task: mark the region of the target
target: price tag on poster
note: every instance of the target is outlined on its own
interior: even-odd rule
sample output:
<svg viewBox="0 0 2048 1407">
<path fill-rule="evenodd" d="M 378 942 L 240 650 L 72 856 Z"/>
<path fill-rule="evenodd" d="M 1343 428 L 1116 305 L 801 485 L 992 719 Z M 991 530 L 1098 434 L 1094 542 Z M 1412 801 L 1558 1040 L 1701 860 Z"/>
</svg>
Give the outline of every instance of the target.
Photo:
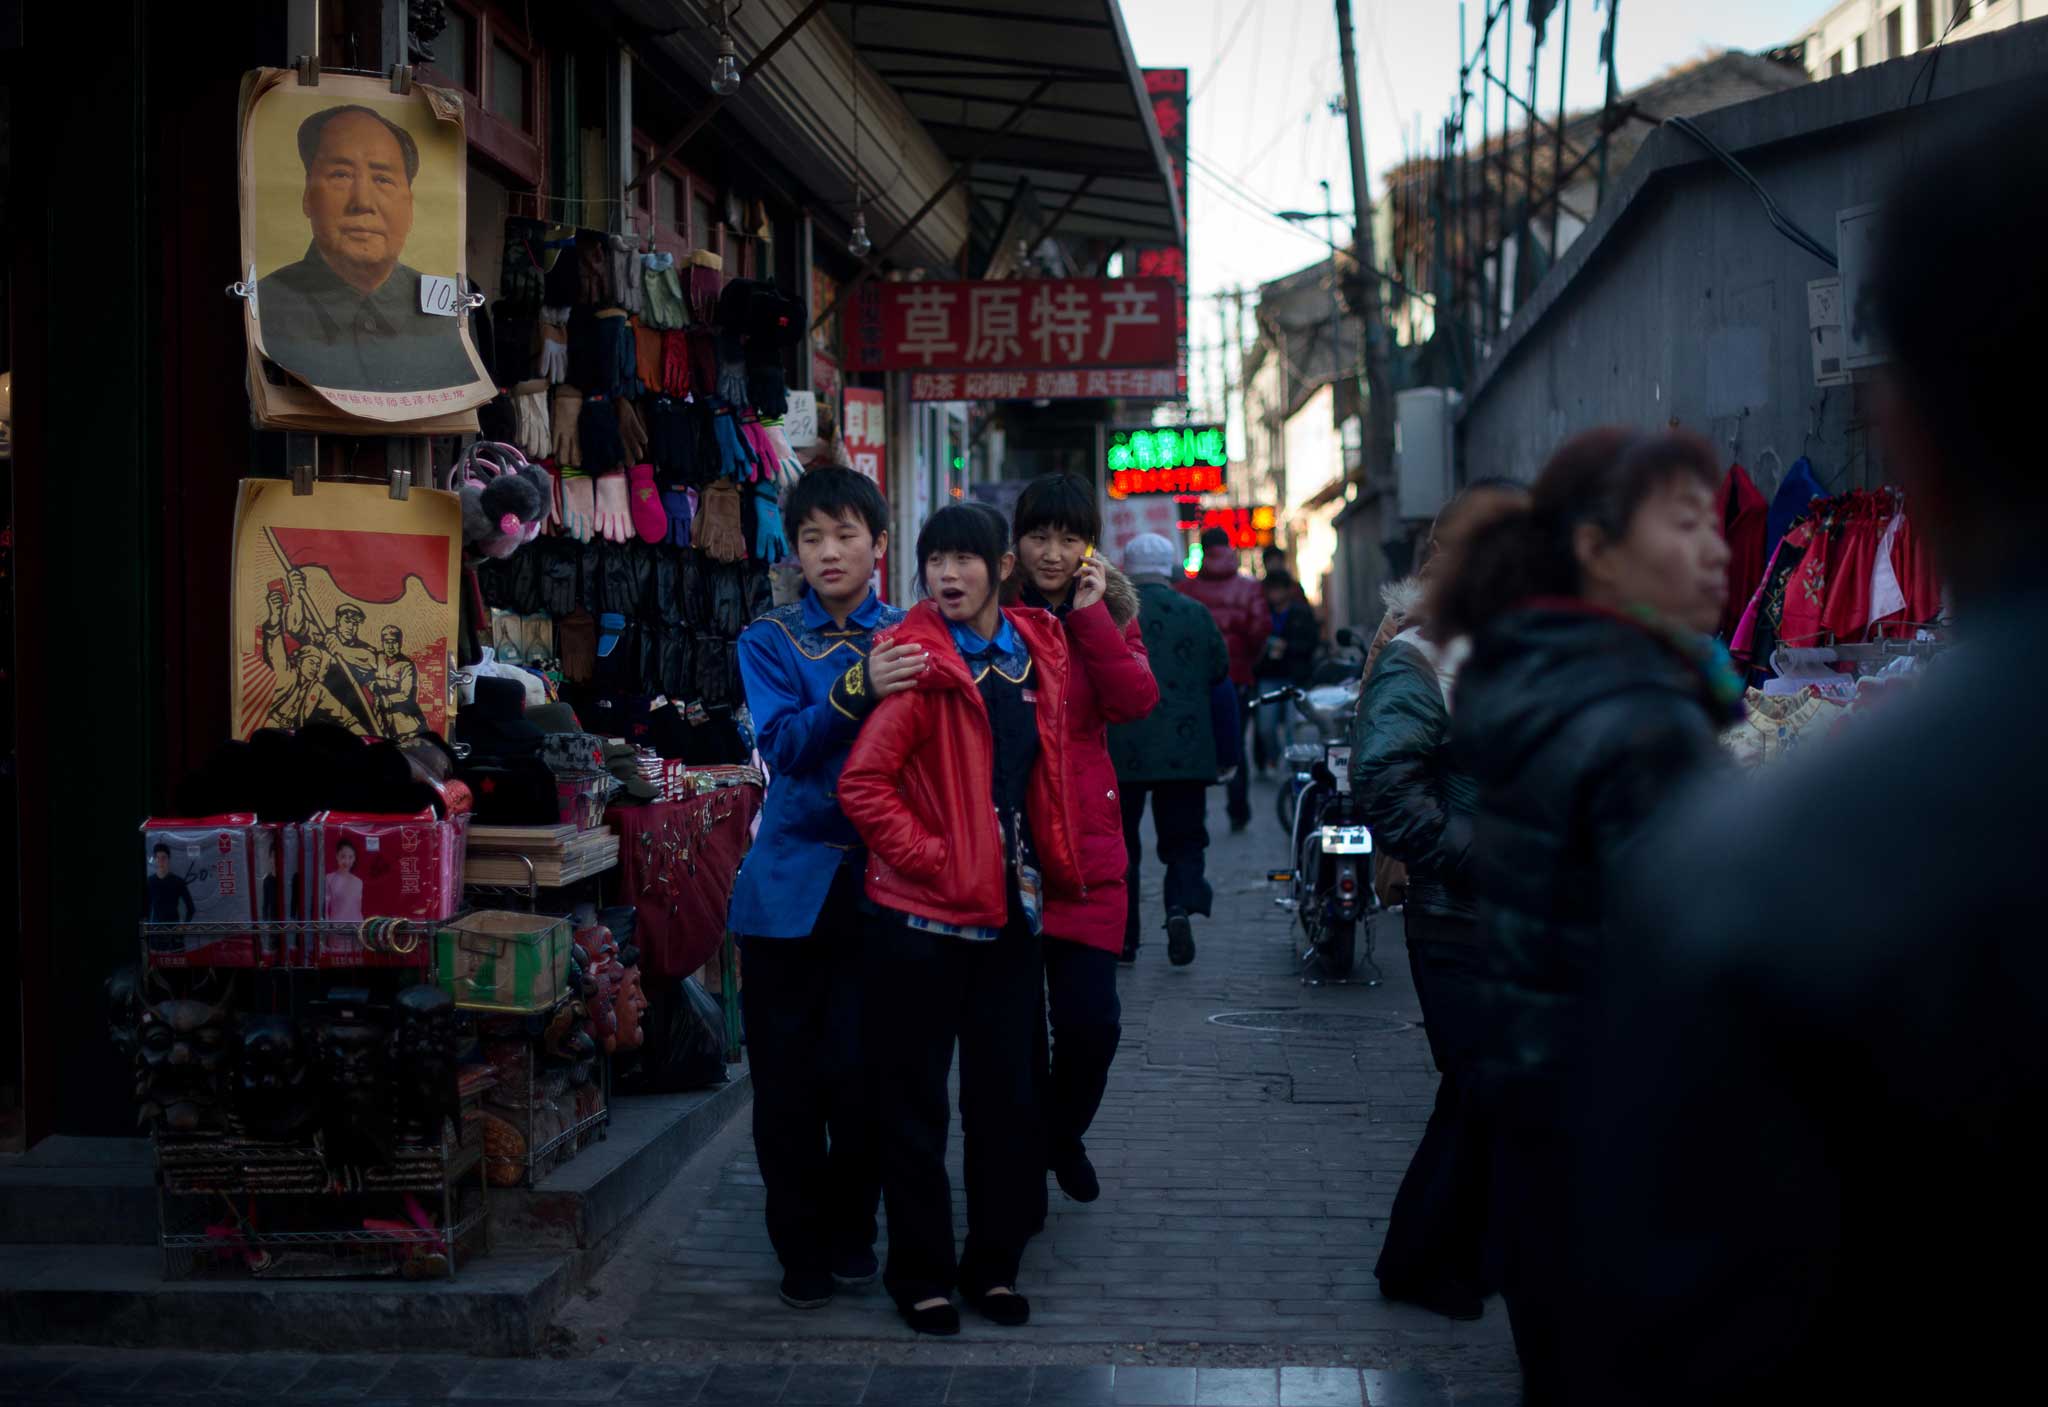
<svg viewBox="0 0 2048 1407">
<path fill-rule="evenodd" d="M 432 275 L 422 275 L 420 286 L 420 306 L 423 313 L 440 316 L 455 316 L 467 300 L 458 294 L 456 280 L 452 278 Z"/>
<path fill-rule="evenodd" d="M 787 406 L 783 423 L 784 433 L 793 449 L 802 449 L 812 447 L 817 442 L 817 398 L 813 391 L 791 390 L 787 392 Z"/>
</svg>

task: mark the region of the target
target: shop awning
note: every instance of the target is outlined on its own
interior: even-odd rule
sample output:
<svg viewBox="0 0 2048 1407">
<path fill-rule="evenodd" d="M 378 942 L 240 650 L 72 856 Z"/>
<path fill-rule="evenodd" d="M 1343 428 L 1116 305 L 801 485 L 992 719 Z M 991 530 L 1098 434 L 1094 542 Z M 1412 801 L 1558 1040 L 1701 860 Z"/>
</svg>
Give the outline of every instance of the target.
<svg viewBox="0 0 2048 1407">
<path fill-rule="evenodd" d="M 890 85 L 944 153 L 955 162 L 972 162 L 969 188 L 987 229 L 1000 228 L 1020 189 L 1028 189 L 1044 220 L 1059 216 L 1059 234 L 1170 245 L 1182 243 L 1185 229 L 1178 197 L 1117 0 L 849 0 L 826 6 L 835 27 L 852 38 L 864 62 Z"/>
</svg>

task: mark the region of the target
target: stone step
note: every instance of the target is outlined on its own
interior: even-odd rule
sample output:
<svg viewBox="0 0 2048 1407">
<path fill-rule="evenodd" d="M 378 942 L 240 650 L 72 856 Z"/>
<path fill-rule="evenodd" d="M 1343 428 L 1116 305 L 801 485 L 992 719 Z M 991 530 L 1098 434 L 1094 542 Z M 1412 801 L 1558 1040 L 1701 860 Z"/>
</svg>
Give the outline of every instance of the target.
<svg viewBox="0 0 2048 1407">
<path fill-rule="evenodd" d="M 607 1135 L 533 1189 L 492 1191 L 489 1253 L 464 1261 L 454 1279 L 258 1280 L 235 1276 L 167 1280 L 156 1242 L 156 1211 L 149 1148 L 112 1148 L 44 1147 L 9 1163 L 0 1184 L 0 1226 L 23 1231 L 0 1255 L 0 1342 L 140 1347 L 299 1351 L 435 1351 L 501 1355 L 537 1352 L 558 1309 L 625 1239 L 620 1231 L 749 1100 L 752 1082 L 742 1066 L 725 1086 L 687 1094 L 618 1100 Z M 14 1206 L 18 1199 L 38 1205 L 51 1224 L 30 1242 L 29 1214 Z M 92 1236 L 109 1231 L 109 1205 L 117 1210 L 123 1244 Z M 74 1140 L 78 1143 L 128 1144 L 127 1140 Z"/>
</svg>

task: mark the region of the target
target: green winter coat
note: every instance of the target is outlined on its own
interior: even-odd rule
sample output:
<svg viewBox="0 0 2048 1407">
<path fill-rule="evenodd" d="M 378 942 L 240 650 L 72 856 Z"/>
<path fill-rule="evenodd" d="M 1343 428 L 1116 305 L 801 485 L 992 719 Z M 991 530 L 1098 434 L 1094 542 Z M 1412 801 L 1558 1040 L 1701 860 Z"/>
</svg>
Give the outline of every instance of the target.
<svg viewBox="0 0 2048 1407">
<path fill-rule="evenodd" d="M 1207 608 L 1159 579 L 1138 582 L 1140 622 L 1152 670 L 1159 687 L 1159 704 L 1145 719 L 1108 728 L 1109 748 L 1118 778 L 1125 783 L 1189 781 L 1215 783 L 1219 772 L 1211 709 L 1212 687 L 1229 676 L 1229 658 L 1224 638 Z"/>
</svg>

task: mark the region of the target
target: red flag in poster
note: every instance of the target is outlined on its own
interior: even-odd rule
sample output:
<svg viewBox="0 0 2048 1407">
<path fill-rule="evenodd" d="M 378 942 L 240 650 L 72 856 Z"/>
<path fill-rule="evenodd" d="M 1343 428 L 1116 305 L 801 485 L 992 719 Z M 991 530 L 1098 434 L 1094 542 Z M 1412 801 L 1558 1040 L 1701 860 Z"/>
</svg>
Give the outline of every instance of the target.
<svg viewBox="0 0 2048 1407">
<path fill-rule="evenodd" d="M 1101 368 L 1173 366 L 1177 357 L 1175 287 L 1168 278 L 1076 279 L 1015 281 L 931 281 L 863 285 L 849 327 L 848 371 L 1084 370 Z"/>
<path fill-rule="evenodd" d="M 331 529 L 279 527 L 269 529 L 292 567 L 322 566 L 341 593 L 359 602 L 386 604 L 398 602 L 405 594 L 407 578 L 417 577 L 433 601 L 446 604 L 444 587 L 449 549 L 448 539 L 440 536 Z"/>
</svg>

